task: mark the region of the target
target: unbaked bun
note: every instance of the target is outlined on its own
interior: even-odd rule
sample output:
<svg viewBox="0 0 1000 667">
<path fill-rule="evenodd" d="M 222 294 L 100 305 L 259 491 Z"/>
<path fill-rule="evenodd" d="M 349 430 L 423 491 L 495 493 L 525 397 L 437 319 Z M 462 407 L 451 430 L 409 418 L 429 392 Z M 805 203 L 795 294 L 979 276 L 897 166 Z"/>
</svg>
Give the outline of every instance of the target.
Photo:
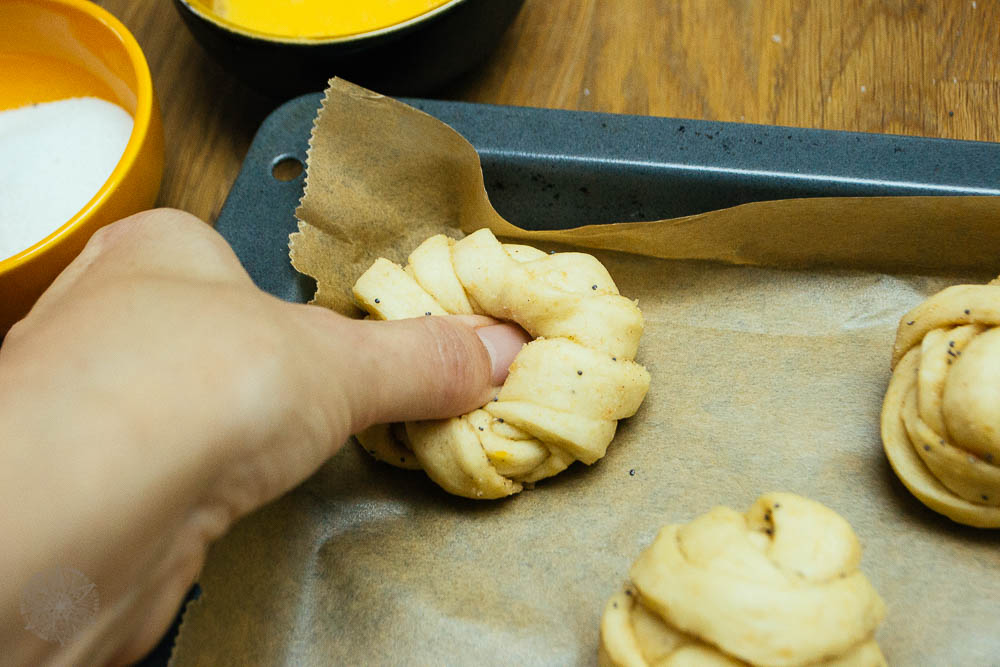
<svg viewBox="0 0 1000 667">
<path fill-rule="evenodd" d="M 960 285 L 946 288 L 906 314 L 899 324 L 892 360 L 893 371 L 882 409 L 882 440 L 889 462 L 905 486 L 928 507 L 960 523 L 981 527 L 1000 527 L 1000 325 L 1000 278 L 987 285 Z"/>
<path fill-rule="evenodd" d="M 458 418 L 374 427 L 357 435 L 364 448 L 378 459 L 404 468 L 421 468 L 447 492 L 471 498 L 497 498 L 519 492 L 524 485 L 555 475 L 577 460 L 590 464 L 603 457 L 620 420 L 634 414 L 648 391 L 650 377 L 634 359 L 644 324 L 636 303 L 622 296 L 604 266 L 591 255 L 573 252 L 549 254 L 527 246 L 501 244 L 489 230 L 480 230 L 457 242 L 443 235 L 431 237 L 410 254 L 406 268 L 380 258 L 354 285 L 355 300 L 376 320 L 451 314 L 483 314 L 520 324 L 533 338 L 514 359 L 508 377 L 495 399 L 480 409 Z"/>
<path fill-rule="evenodd" d="M 843 518 L 821 504 L 793 494 L 773 493 L 761 496 L 745 515 L 720 506 L 684 525 L 669 525 L 662 529 L 652 545 L 642 552 L 630 571 L 631 583 L 607 602 L 601 622 L 599 657 L 602 666 L 628 667 L 765 665 L 779 667 L 818 665 L 869 667 L 887 664 L 873 636 L 884 615 L 884 603 L 858 568 L 862 551 L 853 530 Z"/>
</svg>

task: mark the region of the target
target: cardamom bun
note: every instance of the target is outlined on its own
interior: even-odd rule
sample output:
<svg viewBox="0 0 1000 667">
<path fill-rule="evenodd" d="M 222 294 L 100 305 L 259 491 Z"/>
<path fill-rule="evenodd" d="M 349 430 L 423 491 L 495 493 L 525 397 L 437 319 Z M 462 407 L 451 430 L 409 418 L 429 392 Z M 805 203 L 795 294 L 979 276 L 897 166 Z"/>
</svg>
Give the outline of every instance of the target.
<svg viewBox="0 0 1000 667">
<path fill-rule="evenodd" d="M 1000 528 L 1000 325 L 1000 278 L 986 285 L 959 285 L 946 288 L 907 313 L 899 324 L 892 359 L 893 373 L 884 399 L 881 420 L 882 443 L 891 466 L 905 486 L 927 506 L 957 522 L 977 527 Z"/>
<path fill-rule="evenodd" d="M 535 339 L 523 347 L 511 364 L 508 378 L 493 401 L 471 413 L 451 419 L 376 426 L 356 435 L 361 444 L 373 457 L 400 468 L 423 469 L 432 480 L 452 494 L 472 498 L 499 498 L 519 492 L 524 485 L 555 475 L 577 460 L 590 465 L 605 455 L 620 419 L 634 415 L 649 389 L 649 373 L 634 361 L 643 326 L 642 314 L 634 301 L 622 296 L 604 266 L 594 256 L 573 252 L 549 254 L 528 246 L 502 244 L 485 228 L 457 241 L 442 235 L 432 236 L 410 254 L 406 268 L 380 257 L 358 280 L 352 289 L 357 302 L 372 318 L 389 320 L 429 315 L 480 314 L 517 323 Z"/>
<path fill-rule="evenodd" d="M 873 636 L 885 613 L 885 604 L 859 569 L 861 547 L 850 525 L 835 512 L 814 501 L 790 493 L 772 493 L 760 497 L 745 515 L 720 506 L 684 525 L 668 525 L 661 530 L 652 545 L 642 552 L 630 571 L 631 583 L 607 602 L 601 622 L 599 661 L 602 666 L 631 667 L 768 665 L 778 667 L 812 665 L 870 667 L 887 664 Z"/>
</svg>

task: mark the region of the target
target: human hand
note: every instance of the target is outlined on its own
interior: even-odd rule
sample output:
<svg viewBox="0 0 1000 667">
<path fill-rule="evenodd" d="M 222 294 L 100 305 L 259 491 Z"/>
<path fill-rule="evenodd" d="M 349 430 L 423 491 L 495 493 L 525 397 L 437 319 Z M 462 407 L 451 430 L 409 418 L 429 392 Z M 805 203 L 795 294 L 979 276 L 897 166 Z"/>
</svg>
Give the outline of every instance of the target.
<svg viewBox="0 0 1000 667">
<path fill-rule="evenodd" d="M 208 545 L 242 516 L 300 483 L 330 457 L 350 435 L 374 423 L 455 416 L 485 403 L 526 338 L 520 330 L 483 317 L 429 318 L 391 322 L 353 321 L 317 307 L 282 302 L 256 289 L 225 242 L 206 224 L 180 211 L 162 210 L 140 214 L 100 230 L 76 260 L 59 277 L 24 320 L 11 329 L 0 350 L 0 533 L 5 536 L 0 574 L 0 643 L 15 663 L 64 662 L 68 664 L 124 663 L 140 659 L 165 631 L 202 565 Z M 87 574 L 101 596 L 96 618 L 63 645 L 48 643 L 25 629 L 19 614 L 19 597 L 33 575 L 64 567 Z"/>
</svg>

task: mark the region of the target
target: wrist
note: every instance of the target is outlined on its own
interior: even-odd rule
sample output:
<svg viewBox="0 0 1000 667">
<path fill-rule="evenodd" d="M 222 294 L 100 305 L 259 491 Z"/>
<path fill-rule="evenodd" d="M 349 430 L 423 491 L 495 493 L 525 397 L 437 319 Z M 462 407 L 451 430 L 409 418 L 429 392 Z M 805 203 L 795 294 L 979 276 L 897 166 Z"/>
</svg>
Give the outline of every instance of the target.
<svg viewBox="0 0 1000 667">
<path fill-rule="evenodd" d="M 52 659 L 73 664 L 100 664 L 114 657 L 101 652 L 121 648 L 121 642 L 108 640 L 129 625 L 126 616 L 145 613 L 144 605 L 135 605 L 163 582 L 193 569 L 192 580 L 200 567 L 207 540 L 219 534 L 209 513 L 194 508 L 195 488 L 175 475 L 168 485 L 156 484 L 155 464 L 134 436 L 142 430 L 106 402 L 45 386 L 46 382 L 19 378 L 12 362 L 0 364 L 0 505 L 0 534 L 5 535 L 3 572 L 0 578 L 0 643 L 15 664 L 40 664 Z M 64 605 L 62 612 L 52 605 Z"/>
</svg>

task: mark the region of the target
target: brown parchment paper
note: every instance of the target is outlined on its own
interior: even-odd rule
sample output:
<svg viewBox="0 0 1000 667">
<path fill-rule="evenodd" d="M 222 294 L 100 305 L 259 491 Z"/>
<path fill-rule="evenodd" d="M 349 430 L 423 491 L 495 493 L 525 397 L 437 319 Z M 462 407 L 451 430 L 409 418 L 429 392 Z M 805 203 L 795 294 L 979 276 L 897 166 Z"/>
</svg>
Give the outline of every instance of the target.
<svg viewBox="0 0 1000 667">
<path fill-rule="evenodd" d="M 891 665 L 1000 665 L 1000 532 L 961 527 L 923 507 L 895 478 L 881 451 L 879 417 L 896 325 L 902 314 L 938 289 L 959 282 L 985 282 L 1000 272 L 1000 200 L 987 198 L 824 199 L 760 203 L 676 220 L 530 234 L 504 223 L 488 204 L 475 151 L 448 127 L 395 101 L 334 80 L 312 133 L 306 192 L 297 215 L 305 222 L 291 244 L 295 266 L 319 279 L 318 302 L 350 314 L 349 285 L 380 254 L 400 262 L 425 237 L 442 231 L 454 235 L 485 225 L 508 237 L 594 248 L 625 295 L 638 299 L 647 323 L 638 358 L 652 373 L 652 389 L 636 417 L 623 421 L 606 457 L 589 468 L 580 464 L 506 501 L 476 502 L 447 495 L 422 475 L 378 464 L 351 441 L 307 483 L 242 521 L 213 548 L 200 581 L 204 594 L 186 613 L 173 656 L 173 665 L 299 664 L 448 665 L 595 665 L 599 618 L 605 600 L 620 587 L 633 560 L 665 523 L 686 521 L 720 503 L 744 510 L 761 492 L 786 489 L 821 501 L 848 518 L 866 548 L 862 567 L 889 606 L 877 637 Z"/>
</svg>

